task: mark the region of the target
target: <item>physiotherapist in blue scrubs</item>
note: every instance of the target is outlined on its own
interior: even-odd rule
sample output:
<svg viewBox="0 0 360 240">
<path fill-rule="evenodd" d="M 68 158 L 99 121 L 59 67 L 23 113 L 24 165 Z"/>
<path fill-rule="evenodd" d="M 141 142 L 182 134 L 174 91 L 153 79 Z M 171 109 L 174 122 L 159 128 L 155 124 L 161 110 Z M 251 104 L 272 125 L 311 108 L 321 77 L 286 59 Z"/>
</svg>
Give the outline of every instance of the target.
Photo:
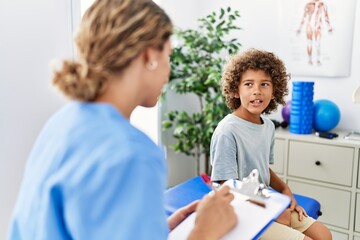
<svg viewBox="0 0 360 240">
<path fill-rule="evenodd" d="M 137 106 L 151 107 L 155 105 L 163 87 L 168 82 L 170 68 L 169 59 L 171 48 L 169 38 L 172 33 L 172 23 L 164 11 L 150 0 L 98 0 L 86 11 L 76 36 L 77 60 L 64 60 L 60 69 L 54 71 L 53 83 L 72 100 L 51 117 L 42 130 L 28 159 L 20 191 L 11 221 L 8 239 L 29 239 L 33 240 L 46 239 L 117 239 L 136 240 L 147 239 L 154 240 L 167 239 L 168 233 L 193 211 L 197 211 L 197 219 L 188 239 L 219 239 L 236 225 L 237 219 L 233 208 L 230 204 L 233 198 L 228 187 L 223 187 L 214 194 L 180 209 L 167 219 L 164 208 L 164 191 L 166 187 L 166 164 L 162 150 L 145 134 L 130 124 L 129 119 L 132 112 Z"/>
</svg>

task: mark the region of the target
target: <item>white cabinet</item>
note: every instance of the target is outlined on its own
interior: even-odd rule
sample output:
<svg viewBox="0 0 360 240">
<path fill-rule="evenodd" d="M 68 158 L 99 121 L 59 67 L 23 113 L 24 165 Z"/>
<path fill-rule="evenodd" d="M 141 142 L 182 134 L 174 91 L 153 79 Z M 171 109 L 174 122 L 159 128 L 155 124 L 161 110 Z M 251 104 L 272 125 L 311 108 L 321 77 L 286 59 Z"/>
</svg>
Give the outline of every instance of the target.
<svg viewBox="0 0 360 240">
<path fill-rule="evenodd" d="M 355 219 L 355 231 L 360 233 L 360 195 L 358 192 L 356 195 L 356 204 L 357 208 L 356 206 Z"/>
<path fill-rule="evenodd" d="M 347 240 L 349 239 L 349 235 L 347 234 L 337 232 L 333 230 L 331 230 L 332 235 L 332 239 L 335 240 Z M 354 240 L 359 240 L 360 240 L 360 238 L 358 239 L 356 239 L 354 236 Z"/>
<path fill-rule="evenodd" d="M 319 220 L 324 223 L 331 225 L 340 227 L 345 229 L 349 229 L 350 208 L 351 196 L 351 192 L 327 187 L 320 186 L 312 183 L 305 183 L 297 181 L 292 180 L 288 180 L 288 184 L 294 193 L 299 193 L 300 191 L 302 195 L 309 196 L 313 197 L 321 203 L 321 209 L 322 215 Z"/>
<path fill-rule="evenodd" d="M 360 180 L 359 157 L 360 141 L 345 140 L 344 137 L 348 132 L 337 132 L 339 137 L 331 140 L 320 138 L 312 134 L 304 135 L 294 134 L 282 129 L 276 129 L 274 155 L 275 162 L 271 167 L 290 187 L 293 192 L 314 198 L 320 202 L 322 215 L 317 219 L 327 226 L 331 231 L 333 235 L 333 239 L 345 239 L 360 240 Z"/>
</svg>

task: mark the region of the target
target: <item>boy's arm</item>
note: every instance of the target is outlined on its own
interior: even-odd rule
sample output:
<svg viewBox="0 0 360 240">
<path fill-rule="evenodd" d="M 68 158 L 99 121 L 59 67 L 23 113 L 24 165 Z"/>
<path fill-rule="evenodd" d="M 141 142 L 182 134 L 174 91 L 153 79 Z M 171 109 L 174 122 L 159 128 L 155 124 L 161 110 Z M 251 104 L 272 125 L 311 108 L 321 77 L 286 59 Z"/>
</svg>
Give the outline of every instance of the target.
<svg viewBox="0 0 360 240">
<path fill-rule="evenodd" d="M 277 191 L 286 195 L 290 197 L 291 199 L 291 203 L 289 209 L 291 212 L 295 210 L 296 211 L 299 213 L 299 220 L 301 221 L 305 215 L 306 218 L 308 216 L 305 210 L 301 206 L 297 205 L 297 202 L 291 190 L 288 185 L 283 182 L 276 174 L 277 173 L 273 172 L 269 167 L 270 175 L 270 187 L 271 187 Z"/>
<path fill-rule="evenodd" d="M 277 173 L 273 172 L 271 168 L 269 168 L 270 174 L 270 187 L 271 187 L 277 191 L 286 195 L 290 197 L 291 199 L 291 204 L 289 208 L 292 210 L 294 209 L 297 204 L 292 192 L 288 185 L 281 180 L 276 174 Z"/>
</svg>

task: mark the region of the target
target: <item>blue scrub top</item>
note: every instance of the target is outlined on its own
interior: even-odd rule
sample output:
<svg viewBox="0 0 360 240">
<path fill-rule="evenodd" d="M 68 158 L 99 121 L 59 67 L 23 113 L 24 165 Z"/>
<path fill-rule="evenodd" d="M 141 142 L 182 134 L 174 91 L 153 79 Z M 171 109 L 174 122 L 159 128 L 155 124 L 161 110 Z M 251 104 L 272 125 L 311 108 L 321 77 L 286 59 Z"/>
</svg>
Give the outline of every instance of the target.
<svg viewBox="0 0 360 240">
<path fill-rule="evenodd" d="M 160 148 L 146 135 L 131 125 L 113 106 L 106 104 L 70 102 L 48 121 L 38 138 L 27 162 L 25 173 L 10 225 L 8 239 L 119 239 L 166 239 L 168 231 L 163 196 L 166 185 L 166 169 L 164 155 Z"/>
</svg>

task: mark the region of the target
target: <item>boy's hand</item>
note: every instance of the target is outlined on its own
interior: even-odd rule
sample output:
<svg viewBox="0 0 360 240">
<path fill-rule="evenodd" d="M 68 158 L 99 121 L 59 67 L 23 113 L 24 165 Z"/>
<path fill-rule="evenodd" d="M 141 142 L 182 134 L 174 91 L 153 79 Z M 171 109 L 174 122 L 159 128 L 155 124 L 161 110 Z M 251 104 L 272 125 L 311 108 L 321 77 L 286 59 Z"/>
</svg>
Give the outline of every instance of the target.
<svg viewBox="0 0 360 240">
<path fill-rule="evenodd" d="M 306 218 L 307 216 L 308 218 L 308 216 L 304 208 L 299 205 L 296 205 L 295 207 L 295 211 L 298 212 L 299 217 L 299 221 L 302 221 L 305 215 Z"/>
</svg>

